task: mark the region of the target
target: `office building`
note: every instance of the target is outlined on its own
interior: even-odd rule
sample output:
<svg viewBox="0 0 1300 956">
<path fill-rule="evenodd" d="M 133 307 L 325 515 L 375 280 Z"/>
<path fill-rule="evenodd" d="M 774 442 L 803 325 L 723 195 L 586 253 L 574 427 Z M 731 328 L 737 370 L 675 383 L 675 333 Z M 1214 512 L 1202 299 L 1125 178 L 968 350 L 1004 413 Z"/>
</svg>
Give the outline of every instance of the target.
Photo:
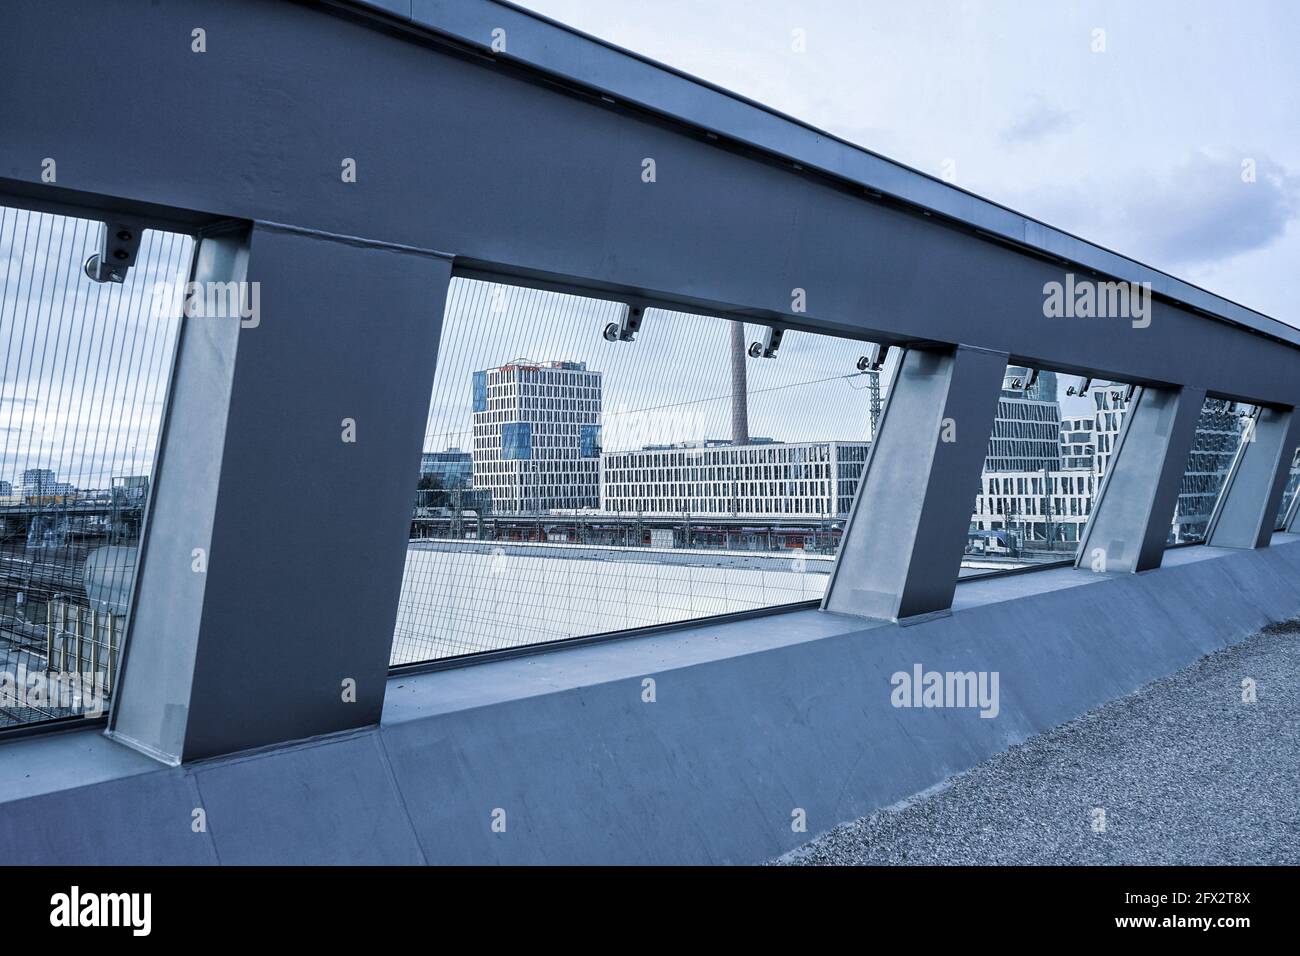
<svg viewBox="0 0 1300 956">
<path fill-rule="evenodd" d="M 1170 543 L 1201 540 L 1206 535 L 1209 522 L 1223 482 L 1241 442 L 1245 409 L 1241 404 L 1224 399 L 1209 398 L 1204 403 L 1186 470 L 1183 476 L 1171 531 Z"/>
<path fill-rule="evenodd" d="M 1060 408 L 1055 400 L 1049 401 L 1031 397 L 1041 385 L 1041 381 L 1032 386 L 1029 394 L 1014 383 L 1024 381 L 1024 371 L 1017 375 L 1014 367 L 1010 367 L 998 403 L 996 415 L 991 433 L 985 467 L 985 471 L 1010 471 L 1014 472 L 1040 470 L 1045 467 L 1054 470 L 1060 469 Z"/>
<path fill-rule="evenodd" d="M 1096 494 L 1110 462 L 1127 403 L 1126 390 L 1119 386 L 1098 385 L 1089 392 L 1095 410 L 1092 417 L 1059 418 L 1059 407 L 1055 404 L 1055 467 L 1047 456 L 1039 454 L 1037 468 L 1015 470 L 994 467 L 1006 460 L 987 459 L 971 524 L 971 531 L 1012 531 L 1022 544 L 1032 546 L 1033 542 L 1079 542 Z M 1033 450 L 1041 452 L 1037 426 L 1053 417 L 1038 407 L 1047 403 L 1030 400 L 1015 402 L 1004 393 L 999 405 L 998 422 L 1004 422 L 1009 432 L 1012 422 L 1034 425 Z M 1003 402 L 1009 403 L 1009 411 L 1004 412 Z"/>
<path fill-rule="evenodd" d="M 490 493 L 495 512 L 528 512 L 599 507 L 600 500 L 600 422 L 602 395 L 602 373 L 588 370 L 585 362 L 517 360 L 509 364 L 473 373 L 473 418 L 472 473 L 475 488 Z"/>
<path fill-rule="evenodd" d="M 57 482 L 54 470 L 42 468 L 30 468 L 25 470 L 22 475 L 22 485 L 24 497 L 47 497 L 57 494 Z"/>
<path fill-rule="evenodd" d="M 602 510 L 624 513 L 804 516 L 826 519 L 848 515 L 871 443 L 863 441 L 838 441 L 795 443 L 754 440 L 740 447 L 724 440 L 649 447 L 633 451 L 605 453 L 602 460 Z"/>
<path fill-rule="evenodd" d="M 471 485 L 473 474 L 473 459 L 471 453 L 463 451 L 457 447 L 452 447 L 442 451 L 421 453 L 420 477 L 431 477 L 439 488 L 448 489 L 458 487 L 467 488 Z"/>
</svg>

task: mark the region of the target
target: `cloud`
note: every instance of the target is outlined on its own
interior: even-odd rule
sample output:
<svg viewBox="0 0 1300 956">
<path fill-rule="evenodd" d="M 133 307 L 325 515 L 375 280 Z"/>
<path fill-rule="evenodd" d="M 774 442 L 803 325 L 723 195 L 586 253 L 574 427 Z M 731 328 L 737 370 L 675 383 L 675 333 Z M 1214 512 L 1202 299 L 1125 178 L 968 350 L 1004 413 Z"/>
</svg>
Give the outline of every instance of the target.
<svg viewBox="0 0 1300 956">
<path fill-rule="evenodd" d="M 1077 124 L 1077 115 L 1072 111 L 1063 110 L 1040 100 L 1033 104 L 1002 130 L 1001 137 L 1006 143 L 1035 143 L 1055 134 L 1069 130 Z"/>
<path fill-rule="evenodd" d="M 1198 151 L 1188 156 L 1166 176 L 1150 183 L 1130 182 L 1120 214 L 1120 222 L 1133 237 L 1134 249 L 1140 249 L 1154 261 L 1175 266 L 1201 265 L 1220 261 L 1269 246 L 1284 234 L 1289 223 L 1300 214 L 1300 175 L 1293 174 L 1266 156 L 1243 153 L 1232 155 Z M 1253 162 L 1254 176 L 1251 182 L 1243 165 L 1247 159 Z"/>
<path fill-rule="evenodd" d="M 1219 264 L 1241 255 L 1266 249 L 1283 236 L 1291 222 L 1300 217 L 1300 177 L 1260 152 L 1196 150 L 1188 154 L 1162 174 L 1145 169 L 1131 169 L 1114 178 L 1093 177 L 1049 188 L 1039 186 L 1012 199 L 1010 205 L 1046 222 L 1160 269 L 1175 272 Z M 1254 181 L 1243 177 L 1245 158 L 1254 161 Z"/>
</svg>

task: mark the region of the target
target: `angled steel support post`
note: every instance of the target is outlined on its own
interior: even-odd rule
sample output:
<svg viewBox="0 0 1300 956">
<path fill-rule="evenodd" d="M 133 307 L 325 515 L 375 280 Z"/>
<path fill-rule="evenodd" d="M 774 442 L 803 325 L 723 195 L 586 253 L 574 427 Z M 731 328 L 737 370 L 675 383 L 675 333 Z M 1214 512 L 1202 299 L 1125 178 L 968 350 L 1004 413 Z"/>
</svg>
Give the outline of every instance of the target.
<svg viewBox="0 0 1300 956">
<path fill-rule="evenodd" d="M 1184 387 L 1180 388 L 1139 388 L 1127 413 L 1111 459 L 1110 468 L 1099 491 L 1087 524 L 1075 566 L 1114 572 L 1138 572 L 1160 567 L 1179 491 L 1205 398 L 1205 389 Z"/>
<path fill-rule="evenodd" d="M 1261 407 L 1244 434 L 1242 443 L 1218 500 L 1207 534 L 1207 544 L 1217 547 L 1248 549 L 1268 546 L 1272 535 L 1294 452 L 1300 437 L 1300 416 L 1291 408 L 1281 409 Z"/>
<path fill-rule="evenodd" d="M 950 609 L 1007 363 L 1008 354 L 961 346 L 949 352 L 908 350 L 901 360 L 858 490 L 823 607 L 827 611 L 898 621 Z"/>
<path fill-rule="evenodd" d="M 194 277 L 199 289 L 235 288 L 234 305 L 184 320 L 133 601 L 134 614 L 108 734 L 167 763 L 182 762 L 374 724 L 380 716 L 438 340 L 451 264 L 441 255 L 257 223 L 240 233 L 202 238 Z"/>
</svg>

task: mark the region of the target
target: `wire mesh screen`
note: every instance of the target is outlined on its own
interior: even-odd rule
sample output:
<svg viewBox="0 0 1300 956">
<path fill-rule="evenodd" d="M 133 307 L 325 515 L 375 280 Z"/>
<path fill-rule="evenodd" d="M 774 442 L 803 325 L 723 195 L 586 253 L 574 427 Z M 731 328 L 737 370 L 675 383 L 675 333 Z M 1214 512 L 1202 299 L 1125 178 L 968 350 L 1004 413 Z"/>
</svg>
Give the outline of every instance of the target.
<svg viewBox="0 0 1300 956">
<path fill-rule="evenodd" d="M 0 206 L 0 494 L 0 727 L 102 711 L 111 694 L 159 435 L 162 411 L 177 338 L 180 299 L 194 244 L 189 236 L 153 231 L 143 233 L 137 260 L 122 283 L 97 283 L 87 277 L 82 266 L 96 250 L 102 223 Z"/>
<path fill-rule="evenodd" d="M 792 331 L 785 333 L 775 357 L 750 357 L 747 348 L 761 338 L 762 328 L 698 315 L 648 310 L 633 341 L 609 341 L 603 333 L 624 314 L 619 303 L 458 278 L 449 291 L 416 496 L 392 658 L 394 664 L 426 661 L 801 602 L 822 597 L 873 432 L 872 422 L 892 370 L 859 370 L 862 343 Z"/>
<path fill-rule="evenodd" d="M 1131 397 L 1127 385 L 1011 365 L 1006 371 L 963 556 L 962 577 L 1072 559 L 1076 556 L 1096 495 L 1110 466 L 1114 449 Z"/>
<path fill-rule="evenodd" d="M 1280 530 L 1284 529 L 1297 489 L 1300 488 L 1300 447 L 1291 452 L 1289 470 L 1275 524 L 1276 529 Z"/>
<path fill-rule="evenodd" d="M 1075 557 L 1096 496 L 1111 465 L 1120 432 L 1133 398 L 1123 383 L 1103 382 L 1045 371 L 1034 376 L 1024 367 L 1008 366 L 961 569 L 963 576 L 1028 566 Z M 1199 418 L 1192 451 L 1181 484 L 1168 540 L 1170 544 L 1202 542 L 1225 479 L 1243 439 L 1250 431 L 1253 406 L 1207 397 Z"/>
<path fill-rule="evenodd" d="M 1203 542 L 1220 493 L 1243 440 L 1253 435 L 1255 407 L 1247 404 L 1208 396 L 1204 402 L 1197 426 L 1190 455 L 1182 479 L 1168 539 L 1169 544 L 1186 544 Z"/>
</svg>

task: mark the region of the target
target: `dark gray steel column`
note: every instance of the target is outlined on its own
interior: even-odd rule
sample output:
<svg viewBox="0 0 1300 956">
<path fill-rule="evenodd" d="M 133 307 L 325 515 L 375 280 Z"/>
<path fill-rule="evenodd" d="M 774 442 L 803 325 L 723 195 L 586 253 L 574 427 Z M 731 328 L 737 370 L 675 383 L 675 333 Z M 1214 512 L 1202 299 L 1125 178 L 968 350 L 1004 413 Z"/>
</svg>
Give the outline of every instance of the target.
<svg viewBox="0 0 1300 956">
<path fill-rule="evenodd" d="M 950 609 L 1008 358 L 1007 354 L 960 346 L 950 352 L 908 350 L 899 365 L 844 534 L 839 557 L 823 603 L 825 610 L 893 621 Z"/>
<path fill-rule="evenodd" d="M 1300 418 L 1294 410 L 1262 407 L 1255 418 L 1252 431 L 1243 442 L 1216 505 L 1207 536 L 1207 543 L 1212 546 L 1249 549 L 1269 546 L 1295 448 L 1300 436 Z"/>
<path fill-rule="evenodd" d="M 237 317 L 185 319 L 120 687 L 109 734 L 169 762 L 189 760 L 374 724 L 380 715 L 450 264 L 447 258 L 395 247 L 256 224 L 247 237 L 202 240 L 196 278 L 207 281 L 247 280 L 257 284 L 261 314 L 240 324 Z"/>
<path fill-rule="evenodd" d="M 1076 563 L 1077 567 L 1119 572 L 1136 572 L 1157 568 L 1161 564 L 1178 495 L 1205 398 L 1205 389 L 1186 387 L 1176 389 L 1138 388 L 1119 435 L 1108 473 L 1098 493 L 1085 531 Z"/>
</svg>

